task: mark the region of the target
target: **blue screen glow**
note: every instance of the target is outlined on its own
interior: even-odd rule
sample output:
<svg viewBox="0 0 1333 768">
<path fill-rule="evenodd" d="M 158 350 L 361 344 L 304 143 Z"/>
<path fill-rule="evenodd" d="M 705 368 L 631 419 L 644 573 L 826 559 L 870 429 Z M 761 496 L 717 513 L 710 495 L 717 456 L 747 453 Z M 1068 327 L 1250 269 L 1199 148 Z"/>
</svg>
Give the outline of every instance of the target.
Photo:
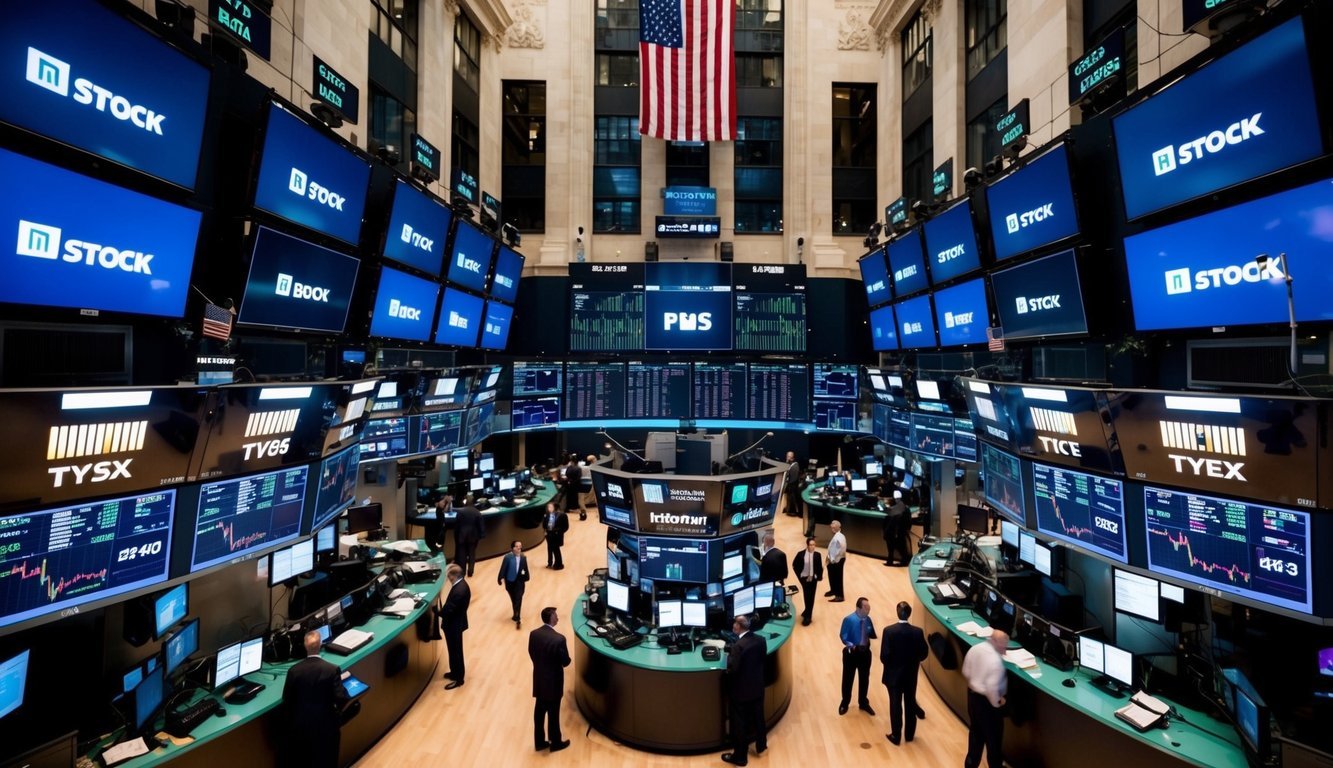
<svg viewBox="0 0 1333 768">
<path fill-rule="evenodd" d="M 982 343 L 986 342 L 986 328 L 990 322 L 986 298 L 984 279 L 979 278 L 934 293 L 935 315 L 941 346 L 951 346 Z"/>
<path fill-rule="evenodd" d="M 659 350 L 701 350 L 730 349 L 733 341 L 731 315 L 732 305 L 730 264 L 705 262 L 650 262 L 645 265 L 645 348 Z"/>
<path fill-rule="evenodd" d="M 928 285 L 925 267 L 922 236 L 919 229 L 914 229 L 895 239 L 886 246 L 889 269 L 893 278 L 893 289 L 895 296 L 900 298 L 926 289 Z"/>
<path fill-rule="evenodd" d="M 440 273 L 445 243 L 453 213 L 442 204 L 402 180 L 396 180 L 393 207 L 383 251 L 384 257 L 418 269 L 434 277 Z"/>
<path fill-rule="evenodd" d="M 895 308 L 899 337 L 898 341 L 902 349 L 931 348 L 937 346 L 930 298 L 929 294 L 897 303 Z"/>
<path fill-rule="evenodd" d="M 1071 250 L 1033 261 L 1014 268 L 995 272 L 990 279 L 1001 326 L 1007 339 L 1087 333 L 1087 326 L 1075 253 Z"/>
<path fill-rule="evenodd" d="M 484 321 L 482 328 L 480 347 L 484 349 L 503 350 L 506 346 L 512 319 L 513 309 L 507 305 L 493 301 L 487 301 Z"/>
<path fill-rule="evenodd" d="M 484 312 L 484 300 L 453 288 L 445 288 L 435 335 L 435 343 L 461 347 L 476 347 Z"/>
<path fill-rule="evenodd" d="M 391 338 L 419 341 L 428 341 L 440 288 L 438 283 L 409 275 L 385 266 L 382 271 L 370 328 L 370 335 Z"/>
<path fill-rule="evenodd" d="M 859 259 L 861 275 L 869 306 L 874 307 L 889 301 L 892 297 L 884 249 L 877 249 Z"/>
<path fill-rule="evenodd" d="M 451 258 L 447 271 L 447 278 L 449 282 L 480 292 L 486 289 L 486 278 L 491 266 L 495 241 L 488 235 L 469 223 L 460 220 L 457 225 Z"/>
<path fill-rule="evenodd" d="M 986 192 L 996 261 L 1029 252 L 1078 234 L 1079 228 L 1073 196 L 1066 147 L 1060 144 L 1015 172 L 987 188 Z"/>
<path fill-rule="evenodd" d="M 516 299 L 520 280 L 525 262 L 525 257 L 507 246 L 501 245 L 496 258 L 495 271 L 491 286 L 490 297 L 512 304 Z"/>
<path fill-rule="evenodd" d="M 981 266 L 975 230 L 972 218 L 970 202 L 964 200 L 927 221 L 923 227 L 928 260 L 930 264 L 932 284 L 938 285 L 977 269 Z"/>
<path fill-rule="evenodd" d="M 249 274 L 237 321 L 245 324 L 327 331 L 337 333 L 343 331 L 360 263 L 357 259 L 274 230 L 258 227 Z"/>
</svg>

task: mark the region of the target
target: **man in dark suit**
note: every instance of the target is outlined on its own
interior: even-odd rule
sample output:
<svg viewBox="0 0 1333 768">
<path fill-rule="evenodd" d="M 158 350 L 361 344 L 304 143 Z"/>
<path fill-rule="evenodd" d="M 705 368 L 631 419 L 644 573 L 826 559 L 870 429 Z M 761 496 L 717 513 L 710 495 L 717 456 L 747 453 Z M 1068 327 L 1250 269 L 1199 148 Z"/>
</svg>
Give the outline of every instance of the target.
<svg viewBox="0 0 1333 768">
<path fill-rule="evenodd" d="M 763 538 L 763 552 L 760 559 L 759 576 L 760 582 L 770 582 L 785 581 L 789 574 L 788 565 L 783 552 L 776 547 L 774 533 L 766 532 Z"/>
<path fill-rule="evenodd" d="M 582 507 L 580 497 L 583 471 L 579 464 L 579 457 L 575 454 L 570 454 L 562 479 L 564 485 L 565 509 L 567 513 L 572 509 L 577 509 L 580 520 L 586 520 L 586 512 Z"/>
<path fill-rule="evenodd" d="M 290 752 L 282 764 L 312 768 L 337 768 L 339 754 L 341 717 L 349 697 L 341 682 L 340 668 L 318 657 L 321 644 L 319 633 L 311 630 L 304 637 L 306 657 L 287 670 L 282 705 Z"/>
<path fill-rule="evenodd" d="M 732 751 L 721 756 L 723 761 L 735 765 L 747 765 L 751 729 L 755 731 L 754 740 L 757 754 L 762 754 L 767 748 L 767 733 L 763 710 L 764 692 L 764 669 L 768 649 L 764 639 L 750 632 L 750 617 L 737 615 L 734 619 L 732 631 L 739 637 L 729 649 L 725 679 L 729 703 Z"/>
<path fill-rule="evenodd" d="M 904 735 L 908 742 L 913 741 L 918 717 L 918 707 L 915 701 L 919 664 L 927 658 L 928 648 L 922 629 L 909 623 L 912 608 L 908 602 L 899 602 L 896 607 L 898 622 L 886 628 L 880 655 L 883 668 L 882 681 L 887 689 L 890 702 L 890 732 L 887 736 L 888 740 L 896 746 Z M 905 734 L 903 724 L 905 706 L 906 710 Z"/>
<path fill-rule="evenodd" d="M 533 664 L 534 726 L 535 747 L 537 752 L 548 747 L 552 753 L 567 748 L 570 744 L 569 740 L 561 738 L 559 711 L 564 690 L 563 671 L 571 662 L 566 637 L 555 630 L 558 619 L 556 607 L 544 607 L 541 612 L 542 626 L 532 631 L 529 636 L 528 652 Z"/>
<path fill-rule="evenodd" d="M 510 596 L 513 614 L 512 619 L 516 625 L 516 629 L 521 628 L 521 607 L 526 583 L 530 577 L 526 556 L 522 554 L 522 541 L 514 540 L 511 544 L 511 551 L 504 556 L 497 578 L 497 584 L 502 584 Z"/>
<path fill-rule="evenodd" d="M 547 557 L 547 567 L 556 570 L 560 570 L 564 567 L 561 551 L 564 541 L 564 537 L 569 528 L 569 521 L 567 513 L 559 508 L 555 502 L 551 501 L 546 504 L 546 513 L 543 519 L 543 528 L 546 533 Z"/>
<path fill-rule="evenodd" d="M 446 494 L 435 503 L 435 521 L 425 524 L 425 539 L 432 552 L 439 552 L 443 550 L 445 541 L 446 531 L 450 526 L 446 518 L 452 513 L 452 497 Z"/>
<path fill-rule="evenodd" d="M 886 566 L 907 565 L 911 559 L 910 544 L 908 539 L 911 517 L 900 490 L 894 490 L 893 501 L 887 512 L 883 524 L 883 535 L 886 545 Z M 900 561 L 894 556 L 900 553 L 902 557 Z"/>
<path fill-rule="evenodd" d="M 793 451 L 788 451 L 785 457 L 786 469 L 784 473 L 784 487 L 783 494 L 786 508 L 785 514 L 798 517 L 802 516 L 802 501 L 800 495 L 800 485 L 802 477 L 802 468 Z"/>
<path fill-rule="evenodd" d="M 807 626 L 811 623 L 813 607 L 816 599 L 818 583 L 822 581 L 824 572 L 822 558 L 816 550 L 816 541 L 814 537 L 806 537 L 806 548 L 797 554 L 793 560 L 792 569 L 799 581 L 802 589 L 804 604 L 804 609 L 802 613 L 802 626 Z"/>
<path fill-rule="evenodd" d="M 476 550 L 479 540 L 486 537 L 481 512 L 475 507 L 473 497 L 469 494 L 458 511 L 456 519 L 456 548 L 455 559 L 465 570 L 466 576 L 471 577 L 474 572 L 476 557 Z"/>
<path fill-rule="evenodd" d="M 449 671 L 443 676 L 450 681 L 445 687 L 449 690 L 463 686 L 465 678 L 465 664 L 463 644 L 463 632 L 468 629 L 467 613 L 470 602 L 470 587 L 463 579 L 463 568 L 456 563 L 447 566 L 446 575 L 449 583 L 440 619 L 448 653 Z"/>
</svg>

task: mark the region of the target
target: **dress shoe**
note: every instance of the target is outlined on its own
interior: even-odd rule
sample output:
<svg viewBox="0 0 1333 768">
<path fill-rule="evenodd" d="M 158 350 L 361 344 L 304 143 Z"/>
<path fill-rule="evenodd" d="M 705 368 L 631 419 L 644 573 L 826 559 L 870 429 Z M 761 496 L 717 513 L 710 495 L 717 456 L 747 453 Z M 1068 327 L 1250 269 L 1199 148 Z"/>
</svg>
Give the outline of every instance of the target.
<svg viewBox="0 0 1333 768">
<path fill-rule="evenodd" d="M 541 751 L 549 747 L 549 742 L 541 742 L 535 745 L 535 751 Z"/>
<path fill-rule="evenodd" d="M 445 679 L 453 681 L 458 679 L 457 675 L 451 672 L 447 672 L 443 674 L 443 679 Z"/>
<path fill-rule="evenodd" d="M 909 735 L 905 736 L 905 742 L 910 742 L 914 741 L 914 735 Z"/>
<path fill-rule="evenodd" d="M 550 752 L 553 753 L 563 750 L 569 747 L 571 743 L 568 739 L 556 742 L 550 744 Z"/>
<path fill-rule="evenodd" d="M 521 625 L 521 620 L 515 620 L 515 626 L 516 630 L 522 629 L 521 628 L 522 624 Z"/>
<path fill-rule="evenodd" d="M 845 715 L 848 710 L 848 704 L 844 703 L 839 705 L 838 710 L 839 715 Z"/>
<path fill-rule="evenodd" d="M 463 686 L 465 681 L 459 680 L 454 680 L 445 686 L 445 690 L 452 690 Z"/>
<path fill-rule="evenodd" d="M 896 746 L 900 745 L 901 737 L 895 734 L 886 734 L 887 739 Z"/>
<path fill-rule="evenodd" d="M 922 720 L 926 719 L 926 712 L 922 708 L 917 708 L 916 713 L 917 718 Z"/>
<path fill-rule="evenodd" d="M 825 598 L 826 597 L 831 597 L 835 595 L 836 594 L 834 591 L 830 590 L 824 593 Z"/>
<path fill-rule="evenodd" d="M 559 564 L 552 567 L 553 570 L 563 570 L 565 566 L 563 564 Z"/>
<path fill-rule="evenodd" d="M 868 703 L 864 703 L 859 706 L 860 710 L 874 717 L 876 713 Z"/>
<path fill-rule="evenodd" d="M 762 755 L 767 749 L 766 742 L 763 746 L 757 745 L 755 751 L 756 755 Z"/>
<path fill-rule="evenodd" d="M 727 763 L 740 766 L 746 765 L 748 761 L 742 756 L 738 757 L 733 753 L 724 753 L 721 757 L 722 760 Z"/>
<path fill-rule="evenodd" d="M 828 602 L 839 603 L 844 601 L 844 597 L 833 597 L 828 600 Z"/>
<path fill-rule="evenodd" d="M 812 620 L 808 617 L 803 617 L 801 622 L 802 626 L 809 626 Z"/>
</svg>

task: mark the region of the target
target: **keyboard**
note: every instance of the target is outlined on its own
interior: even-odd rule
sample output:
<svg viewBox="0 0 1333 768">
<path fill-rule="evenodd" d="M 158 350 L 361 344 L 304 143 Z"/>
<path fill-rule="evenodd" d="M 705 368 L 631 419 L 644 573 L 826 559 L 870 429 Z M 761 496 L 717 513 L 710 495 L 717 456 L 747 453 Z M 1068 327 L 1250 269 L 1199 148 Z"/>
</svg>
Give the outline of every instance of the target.
<svg viewBox="0 0 1333 768">
<path fill-rule="evenodd" d="M 964 599 L 967 596 L 955 585 L 948 582 L 939 582 L 928 587 L 928 590 L 936 600 L 955 601 Z"/>
<path fill-rule="evenodd" d="M 184 708 L 169 712 L 166 717 L 164 730 L 169 734 L 177 738 L 183 738 L 190 735 L 195 728 L 202 722 L 213 715 L 221 707 L 213 697 L 205 696 L 198 701 Z"/>
<path fill-rule="evenodd" d="M 615 648 L 619 650 L 624 650 L 639 645 L 643 639 L 638 633 L 615 633 L 607 637 L 609 643 Z"/>
</svg>

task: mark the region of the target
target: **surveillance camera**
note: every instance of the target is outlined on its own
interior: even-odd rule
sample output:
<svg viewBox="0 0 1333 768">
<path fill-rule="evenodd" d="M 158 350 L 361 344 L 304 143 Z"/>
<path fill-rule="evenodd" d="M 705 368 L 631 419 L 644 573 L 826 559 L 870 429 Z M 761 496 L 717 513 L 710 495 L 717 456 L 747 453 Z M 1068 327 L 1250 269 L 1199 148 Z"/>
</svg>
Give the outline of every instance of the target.
<svg viewBox="0 0 1333 768">
<path fill-rule="evenodd" d="M 804 246 L 805 241 L 804 237 L 798 237 L 797 240 L 797 247 L 799 248 Z"/>
<path fill-rule="evenodd" d="M 964 172 L 963 179 L 966 188 L 971 189 L 979 185 L 983 180 L 983 174 L 977 167 L 970 167 Z"/>
<path fill-rule="evenodd" d="M 388 165 L 397 165 L 402 158 L 396 146 L 389 144 L 382 144 L 376 151 L 376 156 Z"/>
</svg>

